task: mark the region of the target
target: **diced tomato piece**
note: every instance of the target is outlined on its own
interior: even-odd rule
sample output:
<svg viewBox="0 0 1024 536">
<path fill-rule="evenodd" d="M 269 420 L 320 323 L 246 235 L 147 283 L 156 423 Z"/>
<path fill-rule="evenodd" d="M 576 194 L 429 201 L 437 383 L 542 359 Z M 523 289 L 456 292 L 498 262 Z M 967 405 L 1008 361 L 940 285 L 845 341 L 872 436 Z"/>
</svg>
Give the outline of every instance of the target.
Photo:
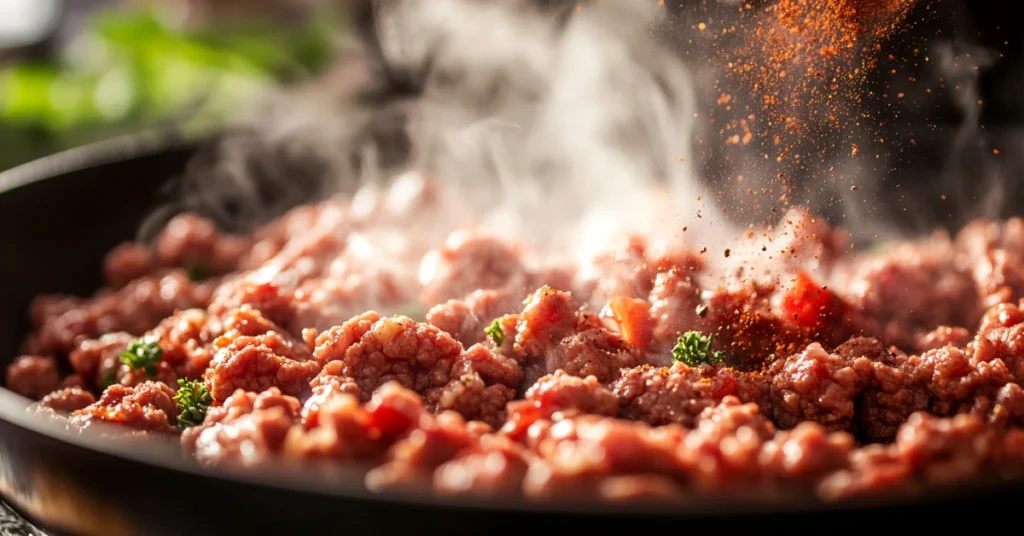
<svg viewBox="0 0 1024 536">
<path fill-rule="evenodd" d="M 834 293 L 826 288 L 819 285 L 804 271 L 797 271 L 792 285 L 785 294 L 781 304 L 785 320 L 801 328 L 808 329 L 816 332 L 834 326 L 842 319 L 846 306 L 845 302 Z"/>
<path fill-rule="evenodd" d="M 712 393 L 712 397 L 717 400 L 719 400 L 727 396 L 735 395 L 736 391 L 736 384 L 735 379 L 731 376 L 725 375 L 727 376 L 719 376 L 714 379 L 712 383 L 714 390 Z"/>
<path fill-rule="evenodd" d="M 526 437 L 529 427 L 541 417 L 541 411 L 540 404 L 531 400 L 521 400 L 510 402 L 507 407 L 508 415 L 508 419 L 500 431 L 509 438 L 516 441 L 524 441 Z"/>
<path fill-rule="evenodd" d="M 378 430 L 381 438 L 388 439 L 397 437 L 405 433 L 418 423 L 419 415 L 418 408 L 389 404 L 376 404 L 372 402 L 366 407 L 369 420 L 369 427 Z"/>
<path fill-rule="evenodd" d="M 608 302 L 614 320 L 618 326 L 620 334 L 624 341 L 633 346 L 642 350 L 646 349 L 651 340 L 655 323 L 650 313 L 650 305 L 646 300 L 637 298 L 617 297 Z"/>
</svg>

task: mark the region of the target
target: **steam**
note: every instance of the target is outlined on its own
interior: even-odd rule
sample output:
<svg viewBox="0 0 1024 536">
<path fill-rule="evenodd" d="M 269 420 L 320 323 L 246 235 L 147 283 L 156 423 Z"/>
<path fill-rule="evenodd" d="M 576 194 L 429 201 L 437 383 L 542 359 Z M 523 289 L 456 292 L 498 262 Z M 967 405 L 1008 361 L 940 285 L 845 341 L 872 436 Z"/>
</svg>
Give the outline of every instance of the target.
<svg viewBox="0 0 1024 536">
<path fill-rule="evenodd" d="M 903 72 L 887 88 L 864 88 L 865 94 L 842 92 L 842 111 L 852 119 L 838 132 L 825 128 L 822 136 L 808 135 L 777 162 L 781 149 L 772 139 L 773 126 L 758 110 L 742 86 L 722 80 L 722 51 L 741 46 L 746 36 L 735 24 L 758 13 L 734 4 L 696 2 L 674 9 L 645 1 L 598 0 L 554 10 L 537 8 L 534 1 L 382 0 L 376 3 L 376 23 L 386 64 L 414 75 L 423 92 L 417 95 L 381 93 L 375 63 L 360 41 L 348 42 L 334 70 L 318 81 L 270 96 L 259 109 L 200 156 L 175 190 L 176 208 L 212 214 L 225 227 L 248 228 L 304 201 L 362 190 L 357 205 L 372 207 L 391 179 L 413 171 L 446 184 L 443 208 L 418 221 L 400 223 L 433 240 L 459 228 L 474 228 L 525 243 L 546 260 L 569 261 L 590 257 L 624 235 L 637 234 L 696 248 L 725 249 L 749 224 L 776 224 L 787 207 L 802 204 L 851 230 L 856 241 L 902 236 L 931 226 L 890 218 L 892 212 L 904 217 L 934 203 L 898 189 L 901 148 L 929 137 L 893 121 L 865 115 L 866 108 L 905 90 L 898 83 L 912 77 Z M 946 77 L 945 85 L 958 85 L 964 120 L 942 166 L 941 184 L 963 184 L 962 175 L 978 176 L 977 71 L 991 64 L 992 57 L 975 50 L 966 64 L 962 49 L 942 44 L 924 51 L 931 59 L 924 71 Z M 984 168 L 988 194 L 970 206 L 977 214 L 994 215 L 1004 179 L 996 168 Z M 726 128 L 734 118 L 759 136 L 751 145 L 729 143 L 735 132 Z M 163 216 L 157 214 L 142 233 L 147 236 L 160 226 Z M 717 101 L 724 92 L 733 99 L 729 115 Z M 918 72 L 918 88 L 933 82 Z M 851 154 L 851 140 L 860 146 L 861 155 Z M 921 58 L 899 58 L 908 64 Z"/>
<path fill-rule="evenodd" d="M 684 63 L 655 41 L 650 30 L 667 12 L 653 3 L 608 0 L 590 3 L 566 22 L 539 11 L 525 9 L 526 3 L 443 0 L 436 2 L 393 2 L 380 16 L 384 48 L 391 62 L 417 72 L 428 68 L 425 96 L 409 129 L 415 144 L 411 166 L 443 179 L 471 197 L 470 206 L 483 208 L 480 224 L 483 229 L 525 240 L 542 236 L 549 251 L 592 252 L 616 233 L 675 233 L 695 212 L 702 192 L 689 165 L 695 89 Z M 659 197 L 669 201 L 660 207 L 651 201 Z"/>
<path fill-rule="evenodd" d="M 694 169 L 692 125 L 696 110 L 695 85 L 685 62 L 655 39 L 652 30 L 670 15 L 653 2 L 596 1 L 564 18 L 523 1 L 483 2 L 469 0 L 399 1 L 379 2 L 377 22 L 385 59 L 393 68 L 417 73 L 424 90 L 420 96 L 367 102 L 358 97 L 374 87 L 372 64 L 359 43 L 350 43 L 337 69 L 320 82 L 270 98 L 265 107 L 211 148 L 176 187 L 182 208 L 213 214 L 228 227 L 247 227 L 298 202 L 384 182 L 403 171 L 413 170 L 445 183 L 456 196 L 448 200 L 448 209 L 421 227 L 444 228 L 473 227 L 525 243 L 544 257 L 585 257 L 605 247 L 617 235 L 640 233 L 671 240 L 694 236 L 706 241 L 727 230 L 726 221 L 714 216 L 713 197 L 701 187 Z M 161 218 L 155 216 L 146 233 L 159 227 Z"/>
</svg>

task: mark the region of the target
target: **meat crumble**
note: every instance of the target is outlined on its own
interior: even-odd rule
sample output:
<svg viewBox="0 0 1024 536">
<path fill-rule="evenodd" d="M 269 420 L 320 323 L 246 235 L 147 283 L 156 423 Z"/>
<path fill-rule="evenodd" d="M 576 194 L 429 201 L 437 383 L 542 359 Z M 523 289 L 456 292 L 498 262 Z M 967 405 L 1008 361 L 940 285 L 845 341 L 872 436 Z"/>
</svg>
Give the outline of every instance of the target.
<svg viewBox="0 0 1024 536">
<path fill-rule="evenodd" d="M 28 311 L 33 326 L 20 355 L 6 369 L 6 387 L 67 418 L 72 429 L 108 421 L 143 434 L 180 434 L 182 448 L 201 464 L 254 466 L 283 459 L 313 459 L 367 465 L 366 486 L 374 491 L 424 485 L 443 495 L 518 496 L 538 500 L 570 494 L 614 501 L 680 498 L 690 492 L 804 491 L 832 501 L 886 491 L 909 490 L 1024 469 L 1024 255 L 1024 220 L 977 221 L 953 237 L 940 235 L 894 245 L 882 253 L 849 253 L 843 234 L 801 209 L 784 216 L 782 224 L 729 249 L 713 262 L 685 242 L 656 249 L 642 236 L 577 266 L 539 265 L 524 245 L 465 228 L 433 244 L 406 240 L 396 247 L 383 220 L 408 221 L 384 207 L 370 215 L 339 198 L 301 207 L 245 236 L 225 233 L 200 215 L 186 214 L 174 218 L 153 244 L 127 243 L 111 250 L 104 265 L 107 285 L 91 297 L 40 295 Z M 436 185 L 426 185 L 414 206 L 437 213 Z"/>
</svg>

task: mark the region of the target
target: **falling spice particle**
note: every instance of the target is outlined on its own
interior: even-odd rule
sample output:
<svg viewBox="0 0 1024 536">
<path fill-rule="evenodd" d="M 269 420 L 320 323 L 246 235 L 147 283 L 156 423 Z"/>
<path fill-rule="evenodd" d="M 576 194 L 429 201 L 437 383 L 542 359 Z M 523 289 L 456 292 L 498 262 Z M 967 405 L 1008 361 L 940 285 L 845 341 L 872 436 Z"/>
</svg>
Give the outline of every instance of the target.
<svg viewBox="0 0 1024 536">
<path fill-rule="evenodd" d="M 702 22 L 698 24 L 698 28 L 700 31 L 704 31 L 706 28 L 706 24 Z"/>
<path fill-rule="evenodd" d="M 708 310 L 708 306 L 703 304 L 701 304 L 697 306 L 695 311 L 698 316 L 702 318 L 706 317 Z"/>
<path fill-rule="evenodd" d="M 851 155 L 855 157 L 859 155 L 860 150 L 858 145 L 856 144 L 852 144 L 852 148 Z"/>
<path fill-rule="evenodd" d="M 948 197 L 944 194 L 941 194 L 940 197 L 941 200 L 946 200 L 947 198 Z"/>
<path fill-rule="evenodd" d="M 730 257 L 731 254 L 731 250 L 727 248 L 724 252 L 724 256 L 727 258 Z"/>
<path fill-rule="evenodd" d="M 1000 153 L 1001 152 L 997 149 L 993 149 L 993 154 L 995 155 L 999 155 Z"/>
<path fill-rule="evenodd" d="M 855 191 L 858 190 L 858 186 L 856 185 L 852 185 L 850 189 L 851 191 Z"/>
</svg>

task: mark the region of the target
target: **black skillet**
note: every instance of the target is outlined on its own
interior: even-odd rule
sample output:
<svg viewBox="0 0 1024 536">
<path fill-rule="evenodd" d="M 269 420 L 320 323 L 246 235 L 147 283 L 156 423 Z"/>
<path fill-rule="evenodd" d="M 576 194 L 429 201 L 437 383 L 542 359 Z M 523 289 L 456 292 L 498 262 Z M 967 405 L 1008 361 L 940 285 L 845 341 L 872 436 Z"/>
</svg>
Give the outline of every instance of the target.
<svg viewBox="0 0 1024 536">
<path fill-rule="evenodd" d="M 944 523 L 951 512 L 1009 512 L 1024 499 L 1024 481 L 983 482 L 917 497 L 885 497 L 869 503 L 828 506 L 807 499 L 742 501 L 700 500 L 672 506 L 645 504 L 617 507 L 581 502 L 532 504 L 478 499 L 445 499 L 422 494 L 372 494 L 361 487 L 359 478 L 318 468 L 290 468 L 244 473 L 200 468 L 177 454 L 174 445 L 129 443 L 75 434 L 25 414 L 28 401 L 0 388 L 0 496 L 27 518 L 51 531 L 84 534 L 314 533 L 423 531 L 468 532 L 520 531 L 549 526 L 593 530 L 624 526 L 633 531 L 662 525 L 665 530 L 696 530 L 702 526 L 729 529 L 809 530 L 844 523 L 865 527 L 884 521 L 910 521 L 916 526 Z M 10 363 L 27 328 L 26 309 L 33 296 L 42 293 L 62 292 L 86 295 L 99 286 L 102 255 L 114 245 L 135 236 L 140 220 L 159 203 L 158 187 L 183 171 L 196 146 L 176 140 L 136 136 L 56 155 L 0 174 L 0 356 L 0 367 Z"/>
<path fill-rule="evenodd" d="M 581 502 L 532 504 L 478 499 L 444 499 L 422 494 L 371 494 L 362 488 L 358 477 L 316 468 L 284 468 L 246 473 L 201 469 L 177 454 L 174 445 L 127 443 L 74 434 L 26 414 L 27 401 L 0 387 L 0 497 L 40 527 L 54 533 L 117 535 L 272 533 L 284 534 L 438 532 L 475 534 L 564 528 L 575 532 L 627 528 L 632 535 L 650 528 L 676 533 L 712 530 L 792 533 L 841 529 L 876 531 L 883 527 L 948 528 L 953 521 L 967 521 L 981 529 L 987 519 L 1011 519 L 1024 498 L 1024 481 L 981 481 L 954 489 L 943 489 L 915 497 L 880 497 L 873 501 L 830 506 L 806 499 L 781 499 L 739 502 L 699 498 L 681 505 L 637 504 L 617 507 Z M 0 173 L 0 368 L 11 362 L 28 328 L 26 310 L 35 294 L 59 292 L 87 295 L 99 287 L 102 257 L 112 246 L 136 236 L 141 221 L 161 203 L 160 188 L 183 172 L 198 146 L 171 136 L 131 137 L 73 150 Z M 1006 144 L 1018 142 L 1015 128 L 1006 134 Z M 389 84 L 404 87 L 410 84 L 400 77 Z"/>
</svg>

